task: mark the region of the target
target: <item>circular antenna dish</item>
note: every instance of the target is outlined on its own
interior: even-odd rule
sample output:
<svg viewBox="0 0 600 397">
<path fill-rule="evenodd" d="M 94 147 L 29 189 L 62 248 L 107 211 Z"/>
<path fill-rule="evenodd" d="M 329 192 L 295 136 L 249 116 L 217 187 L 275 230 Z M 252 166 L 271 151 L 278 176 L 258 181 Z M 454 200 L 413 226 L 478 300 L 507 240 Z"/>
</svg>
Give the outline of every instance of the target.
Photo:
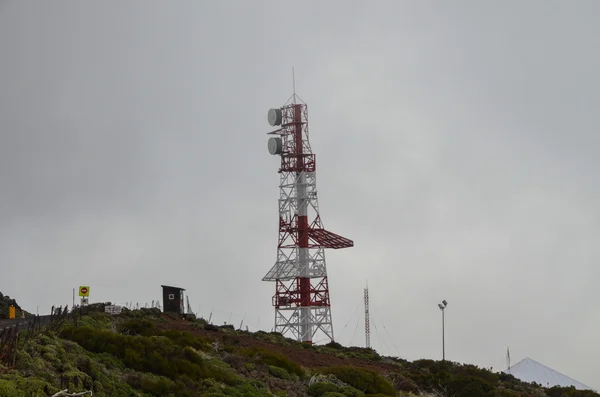
<svg viewBox="0 0 600 397">
<path fill-rule="evenodd" d="M 283 151 L 283 146 L 282 139 L 278 137 L 273 137 L 268 140 L 268 150 L 271 155 L 280 155 Z"/>
<path fill-rule="evenodd" d="M 281 125 L 282 121 L 282 113 L 281 109 L 270 109 L 268 112 L 268 121 L 271 126 L 274 126 Z"/>
</svg>

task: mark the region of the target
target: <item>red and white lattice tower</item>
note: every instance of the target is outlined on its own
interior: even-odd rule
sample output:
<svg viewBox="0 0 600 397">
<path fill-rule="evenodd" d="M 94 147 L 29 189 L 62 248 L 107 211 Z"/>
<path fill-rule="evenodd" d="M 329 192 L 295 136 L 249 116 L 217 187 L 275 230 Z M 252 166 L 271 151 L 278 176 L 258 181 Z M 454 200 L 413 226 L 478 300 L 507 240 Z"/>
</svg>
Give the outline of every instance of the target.
<svg viewBox="0 0 600 397">
<path fill-rule="evenodd" d="M 352 241 L 324 229 L 319 213 L 316 182 L 316 162 L 309 143 L 307 106 L 295 93 L 283 107 L 269 110 L 268 121 L 271 126 L 279 126 L 278 130 L 270 132 L 271 137 L 268 142 L 269 153 L 281 156 L 280 175 L 279 218 L 279 234 L 276 263 L 264 277 L 262 281 L 273 281 L 276 285 L 272 302 L 275 308 L 275 331 L 289 335 L 299 341 L 312 344 L 315 335 L 320 331 L 333 342 L 334 338 L 324 248 L 340 249 L 354 246 Z"/>
</svg>

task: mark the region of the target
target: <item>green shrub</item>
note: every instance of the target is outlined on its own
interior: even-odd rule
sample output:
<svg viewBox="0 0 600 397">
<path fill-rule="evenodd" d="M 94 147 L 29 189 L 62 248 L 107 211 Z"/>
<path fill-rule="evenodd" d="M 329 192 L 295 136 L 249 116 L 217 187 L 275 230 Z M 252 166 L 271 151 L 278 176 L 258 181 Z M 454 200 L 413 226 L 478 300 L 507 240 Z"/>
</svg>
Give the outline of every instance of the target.
<svg viewBox="0 0 600 397">
<path fill-rule="evenodd" d="M 29 377 L 26 378 L 19 376 L 12 375 L 10 379 L 0 379 L 0 396 L 5 397 L 46 397 L 58 391 L 58 390 L 46 381 L 41 379 L 36 379 Z"/>
<path fill-rule="evenodd" d="M 343 349 L 343 346 L 341 344 L 332 341 L 324 346 L 334 349 Z"/>
<path fill-rule="evenodd" d="M 156 328 L 155 324 L 151 321 L 147 319 L 141 318 L 135 318 L 126 321 L 122 324 L 120 328 L 120 332 L 128 335 L 132 335 L 151 336 L 156 334 Z"/>
<path fill-rule="evenodd" d="M 92 327 L 98 329 L 110 329 L 113 323 L 112 315 L 102 312 L 93 312 L 89 314 L 79 318 L 78 321 L 78 326 L 87 326 Z"/>
<path fill-rule="evenodd" d="M 207 339 L 200 336 L 196 336 L 188 332 L 182 331 L 170 330 L 162 331 L 158 334 L 167 338 L 177 345 L 184 347 L 188 346 L 192 347 L 196 349 L 206 349 L 210 342 Z"/>
<path fill-rule="evenodd" d="M 597 393 L 591 390 L 577 390 L 574 386 L 566 387 L 555 386 L 546 390 L 546 394 L 550 397 L 563 397 L 561 396 L 570 397 L 597 397 L 598 395 Z"/>
<path fill-rule="evenodd" d="M 138 389 L 156 396 L 163 396 L 171 392 L 175 391 L 175 383 L 171 380 L 167 378 L 153 375 L 151 374 L 133 373 L 128 375 L 125 379 L 128 384 L 134 388 Z"/>
<path fill-rule="evenodd" d="M 388 397 L 388 395 L 379 393 L 375 393 L 377 394 L 366 394 L 365 397 Z"/>
<path fill-rule="evenodd" d="M 22 391 L 18 390 L 15 383 L 11 381 L 5 380 L 0 379 L 0 396 L 7 397 L 25 397 L 24 393 Z"/>
<path fill-rule="evenodd" d="M 284 356 L 280 354 L 264 349 L 254 348 L 246 348 L 241 351 L 241 354 L 246 357 L 253 357 L 259 361 L 267 365 L 277 366 L 286 370 L 290 374 L 295 374 L 301 377 L 305 374 L 301 367 Z"/>
<path fill-rule="evenodd" d="M 319 382 L 311 385 L 308 389 L 308 395 L 315 397 L 320 397 L 324 394 L 328 392 L 339 392 L 340 388 L 336 385 L 331 383 L 325 382 Z"/>
<path fill-rule="evenodd" d="M 337 392 L 326 392 L 320 397 L 347 397 L 344 394 Z"/>
<path fill-rule="evenodd" d="M 237 386 L 235 386 L 235 390 L 238 392 L 240 397 L 262 397 L 268 394 L 267 390 L 264 385 L 257 381 L 252 381 L 248 382 L 245 382 Z"/>
<path fill-rule="evenodd" d="M 335 376 L 343 382 L 351 386 L 368 394 L 375 394 L 379 393 L 385 395 L 389 395 L 393 396 L 396 394 L 395 387 L 381 375 L 375 371 L 354 367 L 338 366 L 336 367 L 329 367 L 322 370 L 323 374 L 331 374 Z"/>
<path fill-rule="evenodd" d="M 451 373 L 460 374 L 460 376 L 472 378 L 478 378 L 494 386 L 498 383 L 499 379 L 498 375 L 486 369 L 480 368 L 474 365 L 466 364 L 461 365 L 453 365 L 448 368 Z"/>
<path fill-rule="evenodd" d="M 457 397 L 480 397 L 490 392 L 494 389 L 493 385 L 484 379 L 472 376 L 466 376 L 462 375 L 456 377 L 448 383 L 448 392 L 455 395 Z"/>
<path fill-rule="evenodd" d="M 521 395 L 517 392 L 511 390 L 505 389 L 497 389 L 485 395 L 487 396 L 485 397 L 517 397 Z M 559 397 L 562 395 L 556 396 L 550 396 L 549 394 L 549 397 Z"/>
<path fill-rule="evenodd" d="M 192 379 L 201 379 L 212 378 L 218 381 L 230 385 L 239 383 L 238 377 L 229 369 L 208 365 L 204 361 L 192 348 L 180 346 L 167 337 L 147 337 L 123 335 L 101 330 L 96 330 L 86 327 L 64 329 L 61 335 L 65 338 L 76 342 L 89 351 L 97 353 L 108 353 L 120 359 L 127 367 L 139 372 L 148 372 L 175 380 L 181 376 L 187 376 Z"/>
<path fill-rule="evenodd" d="M 270 374 L 275 377 L 286 380 L 291 378 L 289 373 L 284 369 L 276 366 L 270 365 L 268 366 L 269 372 Z"/>
<path fill-rule="evenodd" d="M 341 388 L 340 388 L 339 392 L 348 397 L 361 397 L 366 396 L 364 395 L 366 394 L 361 391 L 350 386 L 345 386 Z"/>
</svg>

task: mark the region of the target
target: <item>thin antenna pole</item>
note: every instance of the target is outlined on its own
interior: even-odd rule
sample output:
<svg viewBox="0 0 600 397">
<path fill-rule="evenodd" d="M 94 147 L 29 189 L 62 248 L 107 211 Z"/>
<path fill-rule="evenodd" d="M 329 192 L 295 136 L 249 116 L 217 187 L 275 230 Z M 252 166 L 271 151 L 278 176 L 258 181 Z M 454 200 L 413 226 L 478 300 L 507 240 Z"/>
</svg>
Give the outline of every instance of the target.
<svg viewBox="0 0 600 397">
<path fill-rule="evenodd" d="M 293 92 L 295 98 L 296 95 L 295 78 L 295 71 L 293 66 L 292 70 L 293 80 Z"/>
<path fill-rule="evenodd" d="M 369 307 L 369 303 L 368 282 L 364 291 L 364 300 L 365 322 L 365 340 L 366 348 L 370 348 L 370 318 Z"/>
</svg>

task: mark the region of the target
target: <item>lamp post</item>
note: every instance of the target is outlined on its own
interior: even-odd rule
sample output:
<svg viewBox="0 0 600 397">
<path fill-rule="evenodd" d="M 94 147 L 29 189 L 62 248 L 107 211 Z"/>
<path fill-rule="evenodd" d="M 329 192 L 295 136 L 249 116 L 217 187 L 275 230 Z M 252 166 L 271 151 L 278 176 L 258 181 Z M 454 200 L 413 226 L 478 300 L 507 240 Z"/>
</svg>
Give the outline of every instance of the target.
<svg viewBox="0 0 600 397">
<path fill-rule="evenodd" d="M 447 305 L 448 304 L 446 300 L 443 300 L 442 303 L 438 304 L 438 306 L 440 309 L 442 313 L 442 339 L 443 357 L 443 361 L 445 361 L 445 325 L 444 312 Z"/>
</svg>

